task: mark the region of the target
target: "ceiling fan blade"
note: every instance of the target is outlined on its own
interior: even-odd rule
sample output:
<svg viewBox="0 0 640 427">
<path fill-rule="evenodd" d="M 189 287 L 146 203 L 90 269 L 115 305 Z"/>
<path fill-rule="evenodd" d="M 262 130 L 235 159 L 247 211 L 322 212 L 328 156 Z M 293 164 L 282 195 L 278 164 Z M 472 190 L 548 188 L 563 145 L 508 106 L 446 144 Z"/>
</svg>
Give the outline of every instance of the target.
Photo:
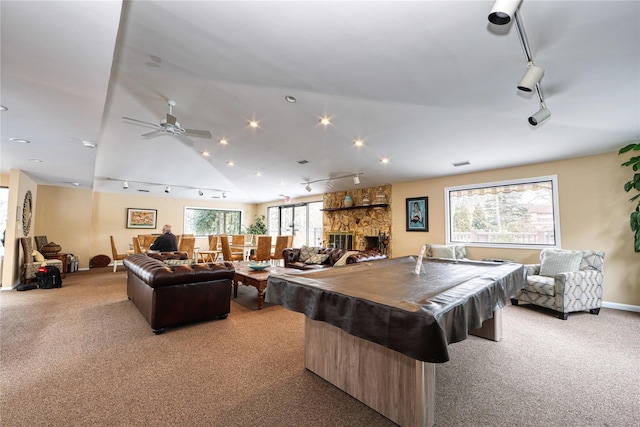
<svg viewBox="0 0 640 427">
<path fill-rule="evenodd" d="M 173 136 L 181 142 L 186 145 L 190 147 L 193 146 L 194 142 L 182 134 L 174 134 Z"/>
<path fill-rule="evenodd" d="M 154 131 L 141 135 L 141 137 L 149 139 L 152 138 L 159 136 L 164 134 L 165 132 L 161 130 L 158 130 Z"/>
<path fill-rule="evenodd" d="M 185 130 L 184 134 L 189 136 L 203 138 L 207 138 L 211 139 L 212 137 L 211 132 L 209 131 L 203 130 L 189 129 L 185 129 Z"/>
<path fill-rule="evenodd" d="M 160 129 L 159 125 L 131 118 L 125 117 L 121 118 L 125 120 L 133 123 L 130 124 L 142 125 L 156 129 Z"/>
</svg>

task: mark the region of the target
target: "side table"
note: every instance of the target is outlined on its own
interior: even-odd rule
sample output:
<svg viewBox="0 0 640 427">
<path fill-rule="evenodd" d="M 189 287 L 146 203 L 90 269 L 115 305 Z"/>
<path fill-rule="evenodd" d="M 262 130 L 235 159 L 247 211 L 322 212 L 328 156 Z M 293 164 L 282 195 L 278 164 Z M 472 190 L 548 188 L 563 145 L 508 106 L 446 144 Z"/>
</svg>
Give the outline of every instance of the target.
<svg viewBox="0 0 640 427">
<path fill-rule="evenodd" d="M 43 254 L 44 258 L 47 259 L 56 259 L 61 261 L 62 265 L 61 278 L 65 278 L 66 277 L 67 269 L 67 263 L 69 254 L 65 253 L 50 253 L 46 254 Z"/>
</svg>

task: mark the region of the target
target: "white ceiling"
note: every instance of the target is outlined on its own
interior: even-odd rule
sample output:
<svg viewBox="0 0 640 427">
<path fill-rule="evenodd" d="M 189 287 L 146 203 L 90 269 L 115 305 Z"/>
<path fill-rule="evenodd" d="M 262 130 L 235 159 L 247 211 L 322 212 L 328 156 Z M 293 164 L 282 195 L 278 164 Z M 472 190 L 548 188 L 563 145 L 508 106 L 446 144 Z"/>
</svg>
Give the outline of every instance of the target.
<svg viewBox="0 0 640 427">
<path fill-rule="evenodd" d="M 40 183 L 65 186 L 72 182 L 100 191 L 131 192 L 141 189 L 171 197 L 199 198 L 196 188 L 228 190 L 228 201 L 255 203 L 326 192 L 325 182 L 313 184 L 309 194 L 301 183 L 361 172 L 361 187 L 409 181 L 614 151 L 640 137 L 640 1 L 540 1 L 524 0 L 520 9 L 535 63 L 547 70 L 540 84 L 552 117 L 535 128 L 526 119 L 539 109 L 537 94 L 523 94 L 515 88 L 526 68 L 526 59 L 514 26 L 497 27 L 486 20 L 494 1 L 350 2 L 193 2 L 177 1 L 93 2 L 87 1 L 1 2 L 1 104 L 10 109 L 1 113 L 1 173 L 18 167 Z M 139 136 L 153 129 L 125 122 L 123 116 L 157 124 L 167 115 L 169 98 L 178 103 L 173 112 L 183 127 L 211 131 L 213 139 L 192 138 L 195 146 L 189 147 L 167 135 L 145 140 Z M 354 188 L 351 178 L 338 180 L 332 191 Z M 97 149 L 83 148 L 82 140 L 96 141 Z M 203 198 L 219 197 L 221 192 L 205 190 Z M 30 145 L 9 141 L 11 137 L 29 139 Z M 326 127 L 318 123 L 325 114 L 333 123 Z M 362 149 L 352 146 L 357 137 L 366 141 Z M 248 128 L 248 119 L 257 119 L 260 128 Z M 295 105 L 284 101 L 287 94 L 297 97 Z M 457 168 L 451 164 L 468 160 L 471 165 Z M 129 189 L 123 191 L 120 180 L 129 180 Z M 168 196 L 163 192 L 166 183 L 174 187 Z M 230 141 L 226 147 L 217 142 L 222 136 Z M 207 159 L 199 154 L 206 149 L 212 155 Z"/>
</svg>

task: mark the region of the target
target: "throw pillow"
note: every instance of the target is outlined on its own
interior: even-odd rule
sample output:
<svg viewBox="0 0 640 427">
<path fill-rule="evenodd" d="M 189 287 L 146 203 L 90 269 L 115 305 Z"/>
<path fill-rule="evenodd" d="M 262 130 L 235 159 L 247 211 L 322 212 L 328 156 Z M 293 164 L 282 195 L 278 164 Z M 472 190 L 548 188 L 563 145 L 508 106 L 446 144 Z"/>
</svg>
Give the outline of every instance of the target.
<svg viewBox="0 0 640 427">
<path fill-rule="evenodd" d="M 578 271 L 582 258 L 582 253 L 578 251 L 546 251 L 541 261 L 540 276 L 553 277 L 557 274 L 567 272 Z"/>
<path fill-rule="evenodd" d="M 305 264 L 321 264 L 325 261 L 326 261 L 329 256 L 328 254 L 312 254 L 305 262 Z"/>
<path fill-rule="evenodd" d="M 455 251 L 454 247 L 442 245 L 432 245 L 431 251 L 432 257 L 452 259 L 455 259 Z"/>
<path fill-rule="evenodd" d="M 299 260 L 303 262 L 306 262 L 312 254 L 313 255 L 318 254 L 318 252 L 319 248 L 306 246 L 303 245 L 300 250 L 300 253 Z"/>
<path fill-rule="evenodd" d="M 32 255 L 34 257 L 34 261 L 36 262 L 40 262 L 41 263 L 41 267 L 43 267 L 47 265 L 47 263 L 44 257 L 41 253 L 36 250 L 33 250 Z"/>
</svg>

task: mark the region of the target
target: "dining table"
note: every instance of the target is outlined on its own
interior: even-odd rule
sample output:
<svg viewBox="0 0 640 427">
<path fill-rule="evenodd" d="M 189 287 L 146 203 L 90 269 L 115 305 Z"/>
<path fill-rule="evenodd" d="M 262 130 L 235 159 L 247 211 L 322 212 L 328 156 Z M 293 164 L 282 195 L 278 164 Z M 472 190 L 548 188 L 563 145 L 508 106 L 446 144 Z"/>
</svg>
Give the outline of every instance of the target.
<svg viewBox="0 0 640 427">
<path fill-rule="evenodd" d="M 257 243 L 246 243 L 242 244 L 230 244 L 230 247 L 232 251 L 242 251 L 243 253 L 243 258 L 244 260 L 248 260 L 250 259 L 251 251 L 256 249 L 257 247 Z"/>
</svg>

